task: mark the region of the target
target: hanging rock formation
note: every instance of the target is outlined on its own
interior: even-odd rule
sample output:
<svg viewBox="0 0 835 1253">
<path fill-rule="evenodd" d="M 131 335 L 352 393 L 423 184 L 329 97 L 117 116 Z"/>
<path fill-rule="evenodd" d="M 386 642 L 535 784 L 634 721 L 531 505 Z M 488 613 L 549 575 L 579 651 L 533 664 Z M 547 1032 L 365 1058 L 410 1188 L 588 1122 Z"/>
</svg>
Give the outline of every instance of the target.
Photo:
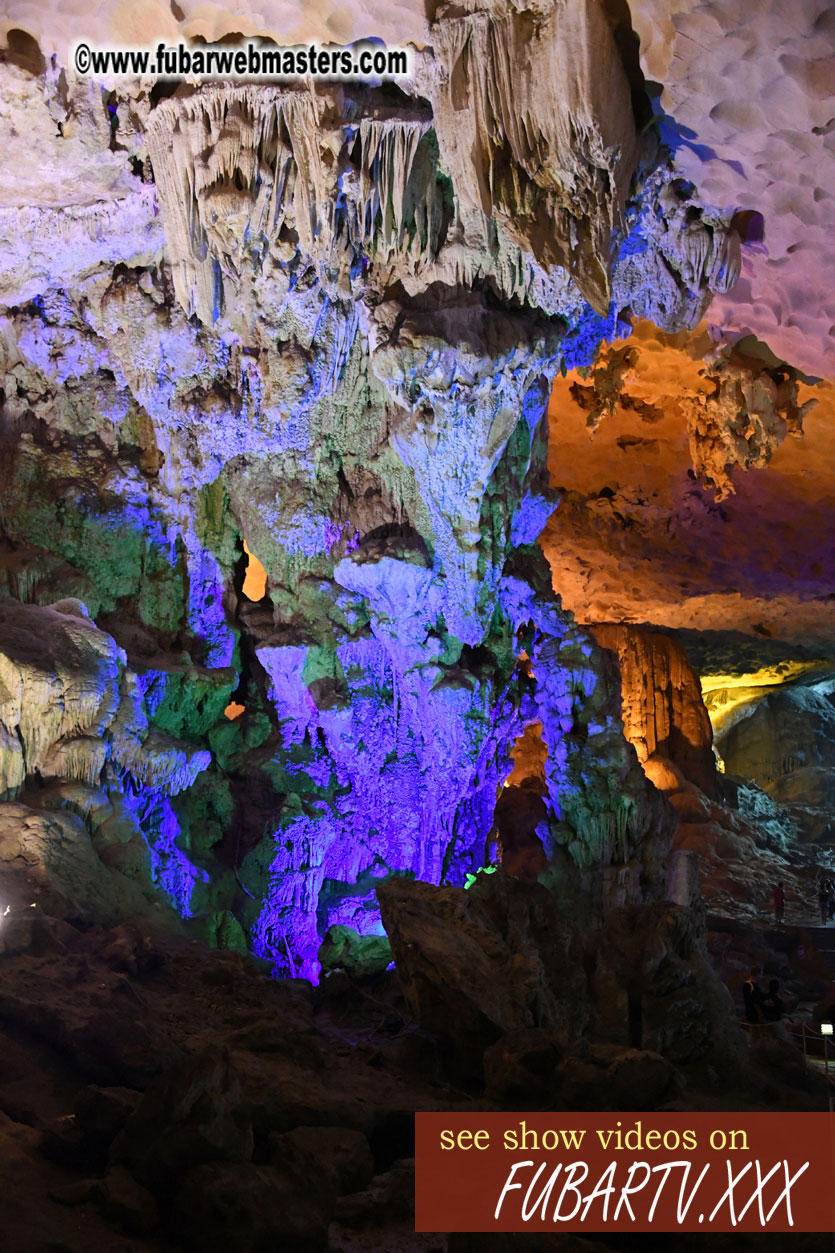
<svg viewBox="0 0 835 1253">
<path fill-rule="evenodd" d="M 710 321 L 734 338 L 751 333 L 769 345 L 775 355 L 814 376 L 832 378 L 832 327 L 835 322 L 835 258 L 830 227 L 830 203 L 835 190 L 835 129 L 832 124 L 831 62 L 833 53 L 832 10 L 812 0 L 798 0 L 790 12 L 777 0 L 747 0 L 735 5 L 706 5 L 697 0 L 634 0 L 629 6 L 632 27 L 640 40 L 640 59 L 645 76 L 662 87 L 657 106 L 668 115 L 663 125 L 681 171 L 715 205 L 737 204 L 741 234 L 748 240 L 741 277 L 733 291 L 719 296 L 710 311 Z"/>
<path fill-rule="evenodd" d="M 733 489 L 731 471 L 736 465 L 744 470 L 768 464 L 774 451 L 788 434 L 797 437 L 803 433 L 803 417 L 818 404 L 817 398 L 812 398 L 802 405 L 797 404 L 797 385 L 789 372 L 772 371 L 721 359 L 706 371 L 706 382 L 715 385 L 714 393 L 691 400 L 689 414 L 690 440 L 694 471 L 707 486 L 716 488 L 715 500 L 723 500 Z"/>
<path fill-rule="evenodd" d="M 611 233 L 624 209 L 636 151 L 629 87 L 603 7 L 593 2 L 574 5 L 516 7 L 504 4 L 440 5 L 430 31 L 438 60 L 438 85 L 432 96 L 441 153 L 464 211 L 478 211 L 501 224 L 513 240 L 545 266 L 562 268 L 573 276 L 586 299 L 600 314 L 607 314 L 610 296 L 609 267 Z"/>
<path fill-rule="evenodd" d="M 716 768 L 712 747 L 712 728 L 702 697 L 698 678 L 692 669 L 682 646 L 667 634 L 631 627 L 605 624 L 593 627 L 593 633 L 599 644 L 617 654 L 621 680 L 621 698 L 624 735 L 635 748 L 642 765 L 666 758 L 707 795 L 714 793 Z"/>
</svg>

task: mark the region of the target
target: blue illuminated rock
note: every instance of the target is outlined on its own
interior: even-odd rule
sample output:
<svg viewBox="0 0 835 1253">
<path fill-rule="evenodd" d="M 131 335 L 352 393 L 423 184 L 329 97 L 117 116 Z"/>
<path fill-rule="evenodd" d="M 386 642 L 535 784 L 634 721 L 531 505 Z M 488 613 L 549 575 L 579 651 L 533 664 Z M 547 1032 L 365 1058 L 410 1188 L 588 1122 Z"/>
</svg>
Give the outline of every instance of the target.
<svg viewBox="0 0 835 1253">
<path fill-rule="evenodd" d="M 617 688 L 601 650 L 561 609 L 536 541 L 555 504 L 546 467 L 548 393 L 556 372 L 592 362 L 601 340 L 623 332 L 627 307 L 674 331 L 697 321 L 712 292 L 733 280 L 738 244 L 728 218 L 702 205 L 651 141 L 638 145 L 616 42 L 598 6 L 578 4 L 570 27 L 539 13 L 536 65 L 570 63 L 575 36 L 599 49 L 564 79 L 526 67 L 510 99 L 501 69 L 528 29 L 515 11 L 436 19 L 434 66 L 425 57 L 402 99 L 336 86 L 211 85 L 152 102 L 137 85 L 128 106 L 133 169 L 109 195 L 98 185 L 96 241 L 88 217 L 69 214 L 51 267 L 42 240 L 59 219 L 51 201 L 23 216 L 20 272 L 5 274 L 0 344 L 6 410 L 20 437 L 2 449 L 0 588 L 43 604 L 85 595 L 95 622 L 63 616 L 59 634 L 85 643 L 62 682 L 67 695 L 97 657 L 83 712 L 70 725 L 47 694 L 0 724 L 0 763 L 9 793 L 43 777 L 89 788 L 96 800 L 72 799 L 102 857 L 134 879 L 148 873 L 159 895 L 219 943 L 248 943 L 278 974 L 317 976 L 319 946 L 330 927 L 380 937 L 375 885 L 397 874 L 459 885 L 502 853 L 493 811 L 519 736 L 538 725 L 546 751 L 539 841 L 554 891 L 566 865 L 576 868 L 595 908 L 664 890 L 662 864 L 673 816 L 646 782 L 620 730 Z M 118 163 L 81 83 L 67 88 L 88 148 L 105 147 L 104 173 Z M 31 89 L 32 124 L 46 132 L 61 101 Z"/>
</svg>

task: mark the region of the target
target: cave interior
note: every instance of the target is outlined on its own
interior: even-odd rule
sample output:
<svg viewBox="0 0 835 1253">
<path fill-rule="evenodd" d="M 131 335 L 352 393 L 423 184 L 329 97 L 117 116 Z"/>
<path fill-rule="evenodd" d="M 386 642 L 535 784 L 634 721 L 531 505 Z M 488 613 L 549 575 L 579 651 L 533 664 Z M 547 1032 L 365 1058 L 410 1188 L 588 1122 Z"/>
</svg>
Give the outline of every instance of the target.
<svg viewBox="0 0 835 1253">
<path fill-rule="evenodd" d="M 0 1199 L 9 1250 L 263 1250 L 444 1253 L 511 1246 L 412 1230 L 415 1110 L 824 1110 L 831 1095 L 820 1028 L 835 1012 L 835 960 L 823 884 L 835 876 L 835 107 L 832 88 L 835 11 L 822 0 L 536 0 L 325 7 L 261 0 L 81 5 L 5 0 L 0 16 Z M 101 48 L 173 43 L 408 47 L 411 69 L 403 79 L 257 81 L 77 74 L 69 51 L 80 37 Z M 752 966 L 781 985 L 782 1022 L 747 1023 L 741 987 Z M 529 1238 L 528 1249 L 580 1247 L 557 1235 Z M 581 1247 L 627 1247 L 602 1235 Z"/>
</svg>

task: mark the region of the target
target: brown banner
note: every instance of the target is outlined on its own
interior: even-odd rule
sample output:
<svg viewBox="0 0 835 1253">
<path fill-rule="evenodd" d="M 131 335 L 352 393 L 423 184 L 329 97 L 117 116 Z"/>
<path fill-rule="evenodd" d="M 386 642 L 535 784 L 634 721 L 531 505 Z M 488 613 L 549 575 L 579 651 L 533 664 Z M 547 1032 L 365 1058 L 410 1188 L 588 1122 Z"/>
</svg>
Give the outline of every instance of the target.
<svg viewBox="0 0 835 1253">
<path fill-rule="evenodd" d="M 552 1113 L 416 1114 L 416 1232 L 630 1231 L 639 1232 L 827 1232 L 835 1230 L 835 1115 L 788 1113 Z"/>
</svg>

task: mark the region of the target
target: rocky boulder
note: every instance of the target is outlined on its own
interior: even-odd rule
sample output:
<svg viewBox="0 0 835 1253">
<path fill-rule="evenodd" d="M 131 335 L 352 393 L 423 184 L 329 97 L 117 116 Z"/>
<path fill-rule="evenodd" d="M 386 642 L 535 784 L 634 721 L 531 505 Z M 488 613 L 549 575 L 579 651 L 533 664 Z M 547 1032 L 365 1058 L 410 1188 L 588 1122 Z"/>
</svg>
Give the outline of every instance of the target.
<svg viewBox="0 0 835 1253">
<path fill-rule="evenodd" d="M 481 1071 L 484 1049 L 506 1032 L 539 1027 L 580 1031 L 583 1019 L 583 979 L 579 948 L 571 932 L 560 919 L 553 900 L 544 887 L 497 875 L 480 876 L 469 890 L 441 887 L 403 879 L 388 880 L 377 887 L 381 911 L 407 1001 L 421 1028 L 449 1037 L 460 1061 Z"/>
<path fill-rule="evenodd" d="M 180 1062 L 148 1089 L 136 1111 L 128 1120 L 113 1145 L 111 1156 L 113 1163 L 128 1165 L 137 1178 L 156 1191 L 168 1191 L 175 1176 L 189 1169 L 209 1163 L 248 1162 L 252 1155 L 253 1141 L 251 1121 L 241 1098 L 241 1086 L 226 1051 L 208 1048 L 203 1054 Z"/>
</svg>

